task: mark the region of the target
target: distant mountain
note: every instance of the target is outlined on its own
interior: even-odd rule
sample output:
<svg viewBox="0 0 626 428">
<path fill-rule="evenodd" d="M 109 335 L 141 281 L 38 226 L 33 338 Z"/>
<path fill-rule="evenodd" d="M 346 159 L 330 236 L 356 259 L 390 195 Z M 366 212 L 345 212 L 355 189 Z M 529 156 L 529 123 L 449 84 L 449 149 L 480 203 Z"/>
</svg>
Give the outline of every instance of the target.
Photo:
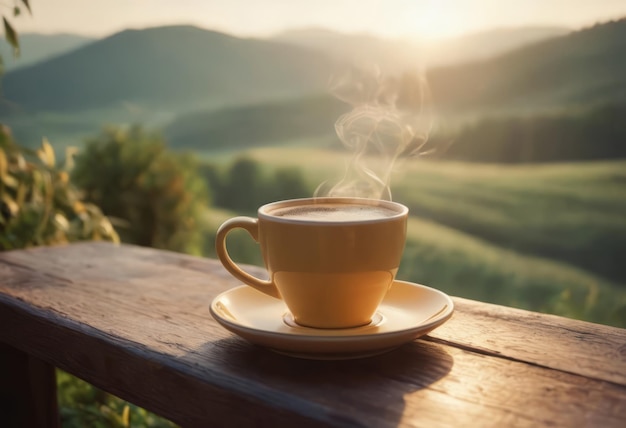
<svg viewBox="0 0 626 428">
<path fill-rule="evenodd" d="M 247 102 L 284 96 L 291 96 L 324 88 L 333 63 L 326 55 L 299 47 L 262 40 L 236 38 L 228 35 L 189 26 L 174 26 L 137 30 L 127 30 L 39 64 L 8 73 L 3 79 L 2 85 L 5 99 L 4 111 L 8 105 L 23 111 L 49 110 L 72 111 L 131 103 L 172 108 L 208 104 Z"/>
<path fill-rule="evenodd" d="M 436 66 L 449 65 L 490 58 L 531 44 L 568 34 L 572 30 L 562 27 L 522 27 L 520 28 L 501 28 L 433 42 L 425 46 L 426 61 L 429 66 Z"/>
<path fill-rule="evenodd" d="M 318 50 L 343 60 L 355 63 L 376 63 L 384 71 L 395 73 L 410 69 L 431 67 L 487 58 L 532 43 L 568 33 L 569 29 L 557 27 L 522 27 L 524 28 L 497 29 L 429 43 L 423 43 L 406 39 L 385 39 L 366 34 L 347 34 L 324 29 L 314 28 L 285 31 L 275 36 L 271 39 Z"/>
<path fill-rule="evenodd" d="M 19 35 L 20 49 L 20 55 L 16 59 L 13 54 L 13 48 L 6 42 L 0 42 L 0 52 L 5 70 L 5 72 L 34 64 L 53 57 L 70 51 L 85 45 L 95 40 L 94 38 L 71 34 L 49 34 L 24 33 Z"/>
<path fill-rule="evenodd" d="M 535 130 L 527 119 L 512 120 L 483 124 L 477 129 L 481 132 L 479 140 L 494 141 L 487 153 L 494 157 L 499 153 L 494 147 L 516 144 L 519 139 L 549 141 L 552 128 L 565 127 L 558 135 L 565 135 L 583 128 L 570 126 L 586 119 L 584 131 L 586 137 L 596 128 L 607 126 L 622 108 L 601 109 L 601 120 L 596 120 L 598 113 L 581 116 L 578 112 L 585 112 L 598 105 L 626 102 L 626 20 L 604 24 L 563 36 L 530 45 L 488 60 L 477 61 L 456 66 L 435 68 L 428 73 L 435 106 L 444 122 L 451 121 L 451 115 L 500 115 L 509 116 L 519 112 L 533 113 Z M 284 103 L 272 103 L 193 114 L 182 117 L 166 128 L 166 135 L 176 147 L 203 149 L 209 148 L 248 147 L 266 144 L 279 144 L 306 136 L 310 137 L 332 135 L 334 131 L 333 124 L 342 112 L 340 105 L 328 95 L 315 98 L 294 99 Z M 560 153 L 552 154 L 550 159 L 581 158 L 594 151 L 585 148 L 578 137 L 577 154 L 570 153 L 562 147 L 567 146 L 566 140 L 548 146 L 559 147 Z M 598 129 L 596 133 L 612 144 L 619 140 L 619 132 Z M 480 144 L 462 144 L 469 151 L 476 150 L 476 159 L 485 160 L 484 150 L 478 154 Z M 595 158 L 615 152 L 610 146 L 606 150 L 596 147 Z M 542 116 L 555 110 L 568 110 L 563 117 Z M 525 135 L 519 136 L 507 128 L 508 135 L 502 132 L 503 127 L 517 127 Z M 534 149 L 534 160 L 549 159 L 548 155 L 541 157 L 538 149 Z M 502 137 L 511 140 L 497 146 Z M 464 159 L 472 158 L 465 152 Z M 593 141 L 587 137 L 583 141 Z"/>
<path fill-rule="evenodd" d="M 532 110 L 569 106 L 585 106 L 593 103 L 626 102 L 626 18 L 598 25 L 563 36 L 536 43 L 487 60 L 429 70 L 428 78 L 436 105 L 442 113 L 467 113 L 488 110 Z"/>
</svg>

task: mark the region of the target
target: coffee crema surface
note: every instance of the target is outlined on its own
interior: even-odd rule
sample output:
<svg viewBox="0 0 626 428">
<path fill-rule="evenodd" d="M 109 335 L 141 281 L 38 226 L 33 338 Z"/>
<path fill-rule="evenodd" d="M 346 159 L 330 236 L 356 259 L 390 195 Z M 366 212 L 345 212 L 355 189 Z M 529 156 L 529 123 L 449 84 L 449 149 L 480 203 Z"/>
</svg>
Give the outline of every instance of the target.
<svg viewBox="0 0 626 428">
<path fill-rule="evenodd" d="M 339 204 L 315 204 L 278 208 L 267 213 L 273 216 L 288 219 L 316 221 L 323 222 L 343 222 L 362 221 L 382 219 L 392 217 L 399 214 L 397 211 L 380 206 Z"/>
</svg>

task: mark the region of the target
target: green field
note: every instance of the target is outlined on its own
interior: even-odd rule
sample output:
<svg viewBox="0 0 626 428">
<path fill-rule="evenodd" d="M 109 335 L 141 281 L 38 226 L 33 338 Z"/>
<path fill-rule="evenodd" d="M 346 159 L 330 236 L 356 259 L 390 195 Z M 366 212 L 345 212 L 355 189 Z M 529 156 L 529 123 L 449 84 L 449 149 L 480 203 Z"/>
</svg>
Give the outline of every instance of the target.
<svg viewBox="0 0 626 428">
<path fill-rule="evenodd" d="M 522 166 L 504 166 L 424 161 L 412 159 L 401 164 L 391 183 L 395 200 L 405 204 L 411 209 L 406 252 L 398 277 L 439 288 L 453 295 L 626 327 L 626 270 L 623 263 L 626 247 L 626 162 L 608 162 Z M 247 153 L 268 170 L 286 166 L 300 168 L 313 189 L 317 184 L 342 174 L 344 159 L 338 153 L 321 149 L 287 148 L 283 147 L 253 150 Z M 240 260 L 260 265 L 260 258 L 250 239 L 243 232 L 232 238 L 231 246 Z M 223 219 L 234 214 L 226 211 L 213 210 L 207 216 L 210 230 L 214 230 Z"/>
</svg>

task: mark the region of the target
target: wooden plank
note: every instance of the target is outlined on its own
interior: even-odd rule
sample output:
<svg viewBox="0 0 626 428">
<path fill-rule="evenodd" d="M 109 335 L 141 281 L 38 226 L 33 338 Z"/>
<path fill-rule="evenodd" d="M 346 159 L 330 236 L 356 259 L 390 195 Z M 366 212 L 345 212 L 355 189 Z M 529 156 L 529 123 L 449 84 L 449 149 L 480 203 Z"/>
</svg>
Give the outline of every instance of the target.
<svg viewBox="0 0 626 428">
<path fill-rule="evenodd" d="M 30 427 L 53 428 L 60 427 L 60 421 L 57 402 L 55 368 L 51 365 L 5 344 L 0 343 L 0 412 L 3 427 Z"/>
<path fill-rule="evenodd" d="M 451 320 L 429 335 L 434 339 L 479 352 L 530 363 L 616 383 L 626 386 L 626 330 L 463 299 L 455 298 L 456 311 Z M 170 303 L 163 296 L 168 293 L 187 305 L 190 311 L 206 313 L 209 303 L 216 294 L 239 284 L 223 269 L 218 261 L 133 246 L 116 246 L 104 243 L 85 243 L 59 248 L 38 248 L 26 251 L 0 253 L 0 278 L 2 278 L 2 261 L 8 266 L 21 266 L 27 270 L 26 276 L 37 278 L 54 277 L 62 281 L 76 281 L 80 278 L 94 284 L 105 281 L 108 292 L 128 296 L 134 293 L 128 283 L 147 289 L 157 297 L 151 300 L 145 297 L 147 304 Z M 249 266 L 248 270 L 258 275 L 264 275 L 263 269 Z M 33 294 L 21 288 L 24 298 Z M 145 278 L 145 282 L 138 282 L 134 276 Z M 58 299 L 62 300 L 66 297 L 62 292 Z M 32 278 L 33 283 L 42 282 Z M 0 293 L 4 288 L 0 282 Z"/>
<path fill-rule="evenodd" d="M 187 426 L 227 423 L 240 426 L 284 424 L 360 426 L 442 426 L 475 424 L 496 426 L 577 425 L 581 420 L 590 426 L 621 426 L 626 417 L 626 388 L 612 384 L 526 364 L 479 354 L 449 346 L 421 341 L 410 344 L 386 355 L 358 361 L 321 362 L 292 359 L 263 350 L 232 337 L 206 341 L 197 348 L 188 349 L 183 337 L 177 343 L 162 341 L 157 348 L 76 325 L 68 318 L 60 318 L 51 323 L 43 317 L 17 309 L 13 312 L 0 310 L 0 322 L 7 316 L 18 321 L 10 336 L 3 334 L 2 340 L 16 341 L 34 329 L 46 332 L 28 341 L 29 352 L 45 353 L 52 362 L 98 386 Z M 138 328 L 134 340 L 150 334 L 150 330 Z"/>
<path fill-rule="evenodd" d="M 478 352 L 534 364 L 622 385 L 626 385 L 626 330 L 608 326 L 574 320 L 561 317 L 483 303 L 455 297 L 455 313 L 452 320 L 431 333 L 432 338 L 442 343 L 449 343 Z"/>
<path fill-rule="evenodd" d="M 254 394 L 246 394 L 241 392 L 242 385 L 226 377 L 214 367 L 199 364 L 195 367 L 184 361 L 180 355 L 162 354 L 163 348 L 148 348 L 142 343 L 102 332 L 53 314 L 43 315 L 25 305 L 6 307 L 0 295 L 0 323 L 11 322 L 11 330 L 0 331 L 0 341 L 14 344 L 60 368 L 79 377 L 100 388 L 185 426 L 206 426 L 208 422 L 219 426 L 234 420 L 244 426 L 253 426 L 261 423 L 282 424 L 293 421 L 305 427 L 319 425 L 298 413 L 275 404 L 257 400 Z M 246 408 L 247 412 L 240 412 L 241 408 Z"/>
<path fill-rule="evenodd" d="M 69 247 L 46 248 L 0 254 L 0 325 L 11 327 L 0 330 L 0 339 L 81 377 L 102 388 L 182 424 L 194 426 L 205 422 L 250 425 L 283 424 L 365 426 L 380 426 L 513 425 L 572 425 L 621 426 L 626 418 L 626 387 L 616 374 L 624 360 L 607 358 L 625 343 L 622 329 L 610 330 L 609 340 L 602 342 L 600 333 L 591 348 L 582 343 L 579 357 L 585 364 L 559 359 L 552 370 L 546 361 L 554 340 L 580 342 L 577 333 L 538 313 L 536 323 L 547 325 L 541 335 L 525 337 L 514 333 L 531 315 L 489 305 L 481 312 L 482 304 L 460 300 L 456 315 L 434 337 L 437 342 L 417 341 L 388 354 L 364 360 L 345 362 L 317 362 L 288 358 L 254 347 L 224 331 L 210 316 L 207 306 L 216 294 L 237 284 L 217 262 L 142 248 L 101 244 L 83 244 Z M 587 361 L 595 361 L 600 368 L 592 373 L 578 373 L 588 371 Z M 572 321 L 578 330 L 588 325 Z M 615 363 L 617 368 L 601 368 Z"/>
</svg>

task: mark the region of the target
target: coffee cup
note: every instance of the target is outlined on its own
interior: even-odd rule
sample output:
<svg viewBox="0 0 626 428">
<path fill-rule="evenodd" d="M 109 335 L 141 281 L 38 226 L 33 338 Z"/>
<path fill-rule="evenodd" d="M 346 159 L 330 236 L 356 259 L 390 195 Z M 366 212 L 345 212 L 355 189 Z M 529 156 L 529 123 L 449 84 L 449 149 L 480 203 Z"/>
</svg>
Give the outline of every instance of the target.
<svg viewBox="0 0 626 428">
<path fill-rule="evenodd" d="M 218 230 L 216 238 L 217 255 L 224 267 L 237 279 L 261 292 L 284 301 L 294 320 L 299 325 L 316 328 L 350 328 L 368 324 L 391 286 L 399 267 L 405 245 L 408 208 L 396 202 L 369 199 L 332 197 L 288 200 L 271 203 L 258 208 L 257 217 L 234 217 L 224 222 Z M 269 273 L 269 280 L 262 280 L 242 270 L 229 256 L 226 246 L 227 233 L 236 228 L 243 228 L 259 243 L 265 266 Z"/>
</svg>

